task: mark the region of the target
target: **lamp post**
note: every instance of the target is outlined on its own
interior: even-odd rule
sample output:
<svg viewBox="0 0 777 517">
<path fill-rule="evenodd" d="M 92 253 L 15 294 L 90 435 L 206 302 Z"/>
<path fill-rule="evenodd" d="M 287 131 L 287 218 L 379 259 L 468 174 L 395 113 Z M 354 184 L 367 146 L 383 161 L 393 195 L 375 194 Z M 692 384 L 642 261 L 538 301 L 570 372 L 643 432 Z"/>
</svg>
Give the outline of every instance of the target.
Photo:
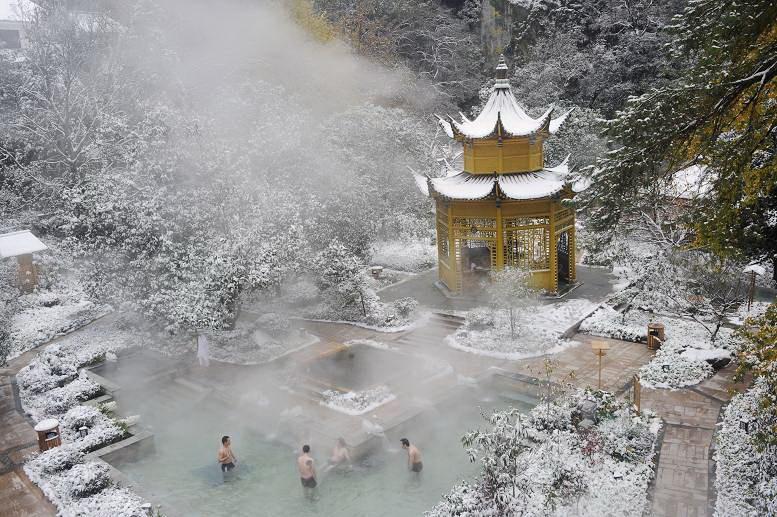
<svg viewBox="0 0 777 517">
<path fill-rule="evenodd" d="M 602 367 L 602 360 L 603 356 L 605 356 L 607 351 L 610 347 L 608 343 L 603 341 L 594 341 L 591 346 L 593 351 L 598 357 L 598 389 L 602 390 L 601 389 L 602 385 L 601 379 Z"/>
<path fill-rule="evenodd" d="M 636 407 L 638 416 L 640 414 L 641 408 L 641 386 L 639 376 L 638 374 L 635 374 L 633 379 L 634 395 L 634 403 Z"/>
</svg>

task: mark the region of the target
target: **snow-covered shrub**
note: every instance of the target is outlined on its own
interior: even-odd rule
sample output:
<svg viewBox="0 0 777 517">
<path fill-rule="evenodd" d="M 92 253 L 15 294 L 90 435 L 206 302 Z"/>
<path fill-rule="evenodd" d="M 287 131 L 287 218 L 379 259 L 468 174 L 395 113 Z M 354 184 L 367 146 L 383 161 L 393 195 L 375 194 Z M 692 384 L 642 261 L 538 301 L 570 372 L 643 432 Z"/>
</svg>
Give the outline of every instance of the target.
<svg viewBox="0 0 777 517">
<path fill-rule="evenodd" d="M 665 343 L 658 351 L 652 361 L 641 368 L 639 374 L 642 385 L 649 388 L 667 388 L 674 389 L 697 384 L 709 377 L 714 373 L 709 363 L 704 360 L 692 360 L 681 353 L 682 350 L 673 343 Z"/>
<path fill-rule="evenodd" d="M 96 408 L 89 406 L 75 406 L 66 413 L 60 420 L 60 427 L 64 439 L 75 444 L 84 452 L 91 452 L 121 439 L 126 436 L 125 426 L 109 417 Z M 82 437 L 80 433 L 80 427 L 86 427 L 86 436 Z"/>
<path fill-rule="evenodd" d="M 598 427 L 598 432 L 605 437 L 602 441 L 602 450 L 616 460 L 634 463 L 648 461 L 651 456 L 655 442 L 655 438 L 650 432 L 645 422 L 641 421 L 632 422 L 629 413 L 623 412 L 614 418 L 604 420 Z"/>
<path fill-rule="evenodd" d="M 357 391 L 341 392 L 333 390 L 325 390 L 322 394 L 322 399 L 321 404 L 338 411 L 352 415 L 360 415 L 368 412 L 396 398 L 387 386 L 380 385 L 369 389 Z"/>
<path fill-rule="evenodd" d="M 638 415 L 628 402 L 617 400 L 614 395 L 593 390 L 577 390 L 534 408 L 529 415 L 523 415 L 514 409 L 496 412 L 489 417 L 490 429 L 470 432 L 462 440 L 471 459 L 481 462 L 482 474 L 477 483 L 465 482 L 454 487 L 435 508 L 425 514 L 429 517 L 439 517 L 455 515 L 538 515 L 557 516 L 572 515 L 592 516 L 611 515 L 642 516 L 648 508 L 647 488 L 653 473 L 652 465 L 659 426 L 659 419 L 649 411 Z M 573 415 L 577 407 L 594 402 L 596 423 L 592 427 L 578 429 Z"/>
<path fill-rule="evenodd" d="M 493 328 L 496 322 L 493 309 L 483 307 L 479 307 L 468 311 L 464 324 L 471 330 L 480 331 Z"/>
<path fill-rule="evenodd" d="M 148 510 L 144 507 L 145 501 L 128 489 L 110 486 L 91 496 L 75 500 L 69 505 L 67 515 L 80 516 L 142 517 L 148 517 Z"/>
<path fill-rule="evenodd" d="M 777 452 L 774 447 L 758 443 L 757 437 L 764 432 L 773 436 L 774 422 L 763 410 L 762 402 L 768 394 L 767 384 L 761 379 L 757 379 L 753 387 L 744 393 L 734 396 L 725 410 L 715 438 L 717 446 L 715 450 L 716 471 L 715 486 L 717 493 L 715 515 L 719 517 L 774 515 L 777 510 L 777 491 L 774 486 L 777 475 Z"/>
<path fill-rule="evenodd" d="M 84 457 L 84 453 L 74 444 L 70 443 L 66 443 L 58 447 L 52 448 L 35 457 L 32 461 L 43 473 L 50 474 L 54 474 L 69 469 L 78 464 L 83 463 Z"/>
<path fill-rule="evenodd" d="M 87 497 L 95 494 L 108 487 L 111 483 L 111 479 L 109 473 L 109 469 L 104 463 L 90 462 L 83 464 L 78 464 L 74 466 L 64 474 L 65 478 L 65 488 L 68 494 L 73 497 L 80 498 Z"/>
<path fill-rule="evenodd" d="M 82 402 L 98 396 L 102 391 L 102 387 L 96 383 L 85 377 L 80 377 L 65 385 L 31 397 L 22 397 L 22 406 L 34 419 L 39 420 L 53 416 L 58 416 Z"/>
<path fill-rule="evenodd" d="M 418 306 L 418 302 L 414 299 L 409 297 L 403 297 L 394 301 L 391 305 L 398 318 L 403 321 L 408 321 L 412 314 Z"/>
<path fill-rule="evenodd" d="M 103 319 L 76 333 L 68 336 L 56 343 L 50 345 L 16 375 L 23 407 L 36 420 L 41 420 L 50 416 L 58 416 L 74 406 L 99 394 L 101 390 L 100 386 L 87 378 L 78 376 L 78 369 L 102 360 L 107 352 L 114 352 L 128 347 L 142 344 L 143 338 L 120 330 L 110 321 Z"/>
<path fill-rule="evenodd" d="M 623 315 L 609 305 L 603 304 L 592 314 L 581 323 L 580 327 L 580 331 L 589 334 L 603 336 L 626 341 L 631 341 L 635 342 L 644 341 L 647 337 L 647 330 L 646 325 L 642 325 L 641 320 L 636 323 L 625 321 Z"/>
<path fill-rule="evenodd" d="M 290 327 L 290 322 L 288 318 L 276 313 L 265 313 L 256 320 L 256 324 L 261 328 L 266 331 L 272 336 L 277 337 L 282 335 L 288 331 Z"/>
</svg>

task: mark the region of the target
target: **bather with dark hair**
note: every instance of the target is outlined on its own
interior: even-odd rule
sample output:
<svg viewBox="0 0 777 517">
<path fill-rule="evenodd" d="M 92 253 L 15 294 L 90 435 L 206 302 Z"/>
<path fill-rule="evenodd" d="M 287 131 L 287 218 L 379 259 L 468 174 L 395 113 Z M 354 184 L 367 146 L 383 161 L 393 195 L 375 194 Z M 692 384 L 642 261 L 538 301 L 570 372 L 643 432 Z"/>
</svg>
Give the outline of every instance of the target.
<svg viewBox="0 0 777 517">
<path fill-rule="evenodd" d="M 413 472 L 420 473 L 423 468 L 422 457 L 419 449 L 415 445 L 411 445 L 407 438 L 402 438 L 400 441 L 403 449 L 406 449 L 408 454 L 408 465 L 409 469 Z"/>
<path fill-rule="evenodd" d="M 229 436 L 225 435 L 221 439 L 221 447 L 218 454 L 218 461 L 221 466 L 221 469 L 223 473 L 231 472 L 236 466 L 237 460 L 231 448 L 231 440 Z"/>
<path fill-rule="evenodd" d="M 300 475 L 300 479 L 304 490 L 306 494 L 317 486 L 316 475 L 313 459 L 310 455 L 310 446 L 306 444 L 302 449 L 303 454 L 298 457 L 297 464 Z"/>
</svg>

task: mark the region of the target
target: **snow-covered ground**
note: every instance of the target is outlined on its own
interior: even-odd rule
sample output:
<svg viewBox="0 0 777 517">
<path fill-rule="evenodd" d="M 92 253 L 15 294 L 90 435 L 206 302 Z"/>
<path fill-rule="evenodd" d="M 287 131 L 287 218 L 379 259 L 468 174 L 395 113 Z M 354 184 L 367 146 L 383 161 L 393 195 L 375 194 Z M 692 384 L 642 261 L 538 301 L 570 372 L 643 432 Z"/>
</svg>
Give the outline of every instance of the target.
<svg viewBox="0 0 777 517">
<path fill-rule="evenodd" d="M 110 307 L 97 304 L 87 298 L 80 288 L 74 286 L 69 290 L 42 290 L 18 297 L 18 307 L 11 319 L 10 330 L 11 347 L 9 357 L 11 359 L 43 343 L 81 327 L 97 318 L 110 312 Z"/>
<path fill-rule="evenodd" d="M 497 413 L 489 419 L 492 428 L 469 435 L 472 454 L 483 464 L 484 474 L 476 483 L 465 482 L 456 486 L 427 516 L 434 517 L 457 515 L 489 515 L 600 516 L 604 515 L 643 516 L 648 508 L 647 488 L 653 474 L 653 460 L 660 420 L 649 411 L 638 415 L 628 403 L 616 400 L 613 395 L 600 392 L 578 390 L 547 404 L 540 404 L 527 416 L 509 412 Z M 593 416 L 589 428 L 581 422 L 587 413 Z"/>
<path fill-rule="evenodd" d="M 738 349 L 738 343 L 731 328 L 721 327 L 714 342 L 711 341 L 711 334 L 705 327 L 696 321 L 671 315 L 651 313 L 634 309 L 624 315 L 604 303 L 590 317 L 583 321 L 580 328 L 581 332 L 623 340 L 639 342 L 647 340 L 647 325 L 652 322 L 659 322 L 665 325 L 665 341 L 652 360 L 640 369 L 640 380 L 645 387 L 675 389 L 697 384 L 714 374 L 711 364 L 719 360 L 733 358 Z"/>
<path fill-rule="evenodd" d="M 446 338 L 447 343 L 454 348 L 475 354 L 498 358 L 514 360 L 558 352 L 577 343 L 560 337 L 567 329 L 595 309 L 596 304 L 584 299 L 575 299 L 551 304 L 535 305 L 521 309 L 516 309 L 516 328 L 514 339 L 511 332 L 509 316 L 506 311 L 489 308 L 479 308 L 463 313 L 466 323 L 454 333 Z"/>
</svg>

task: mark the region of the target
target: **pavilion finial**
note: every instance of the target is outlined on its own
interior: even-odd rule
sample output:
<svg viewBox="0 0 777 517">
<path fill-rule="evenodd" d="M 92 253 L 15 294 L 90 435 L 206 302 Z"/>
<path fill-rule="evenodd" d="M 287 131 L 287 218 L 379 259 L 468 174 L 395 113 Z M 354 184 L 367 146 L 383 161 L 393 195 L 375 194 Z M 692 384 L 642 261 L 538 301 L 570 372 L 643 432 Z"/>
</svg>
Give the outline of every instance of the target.
<svg viewBox="0 0 777 517">
<path fill-rule="evenodd" d="M 508 73 L 508 67 L 505 59 L 504 54 L 500 54 L 499 62 L 496 68 L 496 88 L 505 88 L 509 87 L 509 83 L 507 79 Z"/>
</svg>

